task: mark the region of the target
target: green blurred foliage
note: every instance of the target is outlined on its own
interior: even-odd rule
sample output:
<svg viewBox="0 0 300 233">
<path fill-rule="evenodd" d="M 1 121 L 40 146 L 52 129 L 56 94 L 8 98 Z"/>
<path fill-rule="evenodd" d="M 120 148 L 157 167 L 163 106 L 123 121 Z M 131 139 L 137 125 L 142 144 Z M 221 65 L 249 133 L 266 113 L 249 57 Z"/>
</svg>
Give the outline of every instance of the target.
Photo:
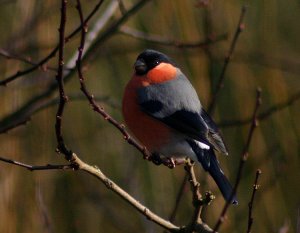
<svg viewBox="0 0 300 233">
<path fill-rule="evenodd" d="M 237 25 L 243 1 L 229 1 L 211 0 L 206 8 L 197 7 L 197 0 L 183 1 L 155 1 L 150 2 L 126 22 L 126 26 L 172 39 L 188 42 L 204 41 L 210 37 L 227 34 L 229 39 L 209 45 L 205 48 L 186 49 L 159 45 L 116 33 L 93 53 L 93 57 L 86 61 L 84 71 L 87 86 L 95 96 L 107 96 L 114 104 L 113 108 L 106 100 L 102 103 L 106 110 L 121 122 L 120 106 L 124 87 L 132 73 L 132 65 L 138 53 L 147 48 L 157 49 L 171 56 L 178 63 L 194 85 L 204 106 L 208 105 Z M 67 171 L 51 171 L 29 172 L 24 169 L 0 162 L 0 233 L 29 232 L 162 232 L 160 228 L 148 220 L 91 176 L 79 172 Z M 240 37 L 233 57 L 226 74 L 225 84 L 219 97 L 214 117 L 217 122 L 246 118 L 252 115 L 255 102 L 255 90 L 259 85 L 263 91 L 261 112 L 277 104 L 286 102 L 292 95 L 300 90 L 300 45 L 299 15 L 300 7 L 298 0 L 278 1 L 249 1 L 245 21 L 245 29 Z M 222 227 L 221 232 L 246 232 L 248 205 L 256 170 L 260 167 L 262 174 L 254 209 L 254 232 L 277 232 L 288 221 L 290 233 L 295 232 L 300 208 L 300 167 L 299 154 L 300 148 L 299 101 L 262 120 L 254 135 L 238 194 L 240 204 L 230 209 L 227 220 Z M 63 122 L 63 133 L 68 146 L 87 162 L 96 165 L 113 180 L 136 198 L 162 217 L 168 218 L 175 202 L 176 195 L 184 175 L 182 166 L 171 170 L 162 166 L 158 167 L 143 160 L 141 154 L 125 142 L 119 132 L 94 112 L 86 101 L 71 101 L 67 104 Z M 60 1 L 46 0 L 0 1 L 0 47 L 12 53 L 37 61 L 47 55 L 58 41 L 58 29 L 60 14 Z M 29 123 L 0 136 L 0 156 L 34 164 L 65 164 L 64 159 L 55 153 L 56 143 L 54 129 L 56 106 L 52 106 L 35 114 Z M 31 97 L 43 92 L 55 77 L 55 72 L 40 69 L 0 89 L 1 98 L 0 119 L 17 109 Z M 221 128 L 230 152 L 230 157 L 220 157 L 222 165 L 232 182 L 235 178 L 241 153 L 249 129 L 248 125 Z M 201 168 L 196 169 L 203 191 L 211 189 L 217 197 L 204 211 L 204 220 L 213 227 L 221 211 L 224 202 L 215 184 Z M 190 190 L 187 186 L 175 222 L 179 225 L 187 224 L 193 213 Z M 30 65 L 19 61 L 0 57 L 0 80 Z M 67 33 L 80 24 L 74 1 L 70 0 L 68 5 Z M 68 94 L 80 94 L 78 79 L 75 74 L 65 87 Z M 66 61 L 75 53 L 79 43 L 79 35 L 66 45 Z M 97 2 L 96 0 L 82 1 L 84 15 L 88 14 Z M 106 1 L 96 16 L 100 17 L 105 12 L 110 1 Z M 127 9 L 137 1 L 125 0 L 124 4 Z M 57 59 L 52 59 L 47 65 L 56 67 Z M 113 18 L 122 16 L 117 8 Z M 94 18 L 89 25 L 98 19 Z"/>
</svg>

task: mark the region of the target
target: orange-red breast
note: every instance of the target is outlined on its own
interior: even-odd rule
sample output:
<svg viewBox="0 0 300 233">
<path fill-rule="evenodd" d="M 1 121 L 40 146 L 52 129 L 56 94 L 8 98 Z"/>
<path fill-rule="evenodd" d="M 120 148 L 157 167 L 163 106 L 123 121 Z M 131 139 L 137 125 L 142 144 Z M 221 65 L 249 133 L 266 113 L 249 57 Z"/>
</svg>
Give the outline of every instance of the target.
<svg viewBox="0 0 300 233">
<path fill-rule="evenodd" d="M 216 125 L 212 119 L 205 111 L 202 107 L 197 94 L 195 90 L 187 78 L 169 57 L 164 54 L 157 51 L 147 49 L 138 56 L 134 66 L 134 73 L 125 90 L 122 109 L 124 118 L 127 125 L 137 139 L 146 146 L 149 151 L 171 158 L 182 158 L 189 157 L 194 161 L 199 162 L 206 171 L 212 176 L 227 201 L 231 197 L 232 187 L 221 169 L 218 161 L 214 152 L 216 150 L 224 154 L 228 154 L 222 138 Z M 231 203 L 238 204 L 235 196 Z"/>
</svg>

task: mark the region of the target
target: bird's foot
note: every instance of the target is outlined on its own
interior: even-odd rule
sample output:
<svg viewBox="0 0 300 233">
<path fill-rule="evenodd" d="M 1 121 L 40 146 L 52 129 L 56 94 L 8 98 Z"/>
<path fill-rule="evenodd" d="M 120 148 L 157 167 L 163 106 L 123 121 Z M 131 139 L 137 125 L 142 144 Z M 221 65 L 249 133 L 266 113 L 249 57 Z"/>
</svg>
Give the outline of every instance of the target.
<svg viewBox="0 0 300 233">
<path fill-rule="evenodd" d="M 160 155 L 157 153 L 152 153 L 148 160 L 151 161 L 156 165 L 161 165 L 163 162 Z"/>
<path fill-rule="evenodd" d="M 163 160 L 163 164 L 169 168 L 171 169 L 175 168 L 176 164 L 176 160 L 175 160 L 172 158 L 167 158 L 167 157 Z"/>
</svg>

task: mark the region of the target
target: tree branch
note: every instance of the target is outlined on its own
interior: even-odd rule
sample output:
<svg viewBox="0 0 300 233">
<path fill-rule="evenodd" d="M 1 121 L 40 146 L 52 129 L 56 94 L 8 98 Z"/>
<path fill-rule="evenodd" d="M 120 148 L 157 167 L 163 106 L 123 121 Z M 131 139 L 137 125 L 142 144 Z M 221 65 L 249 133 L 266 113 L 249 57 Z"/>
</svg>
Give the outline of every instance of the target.
<svg viewBox="0 0 300 233">
<path fill-rule="evenodd" d="M 248 158 L 249 154 L 249 149 L 250 145 L 253 135 L 255 129 L 258 125 L 258 121 L 257 116 L 258 109 L 261 104 L 261 89 L 259 88 L 257 89 L 256 98 L 256 102 L 252 118 L 252 124 L 251 124 L 246 143 L 243 150 L 241 157 L 237 174 L 235 183 L 231 194 L 230 197 L 226 203 L 216 224 L 214 228 L 214 232 L 218 231 L 222 223 L 224 222 L 226 213 L 228 209 L 231 204 L 231 201 L 236 194 L 241 178 L 244 165 Z"/>
<path fill-rule="evenodd" d="M 115 183 L 103 174 L 101 170 L 93 166 L 91 166 L 85 163 L 81 160 L 74 154 L 73 155 L 72 163 L 75 163 L 78 167 L 79 170 L 82 170 L 92 175 L 101 181 L 106 187 L 114 192 L 124 200 L 128 203 L 145 216 L 146 216 L 148 220 L 152 221 L 164 228 L 167 229 L 172 232 L 179 232 L 180 228 L 169 222 L 169 221 L 165 220 L 154 213 L 135 199 Z"/>
<path fill-rule="evenodd" d="M 65 93 L 64 88 L 63 74 L 64 64 L 64 57 L 65 35 L 66 14 L 67 8 L 67 0 L 61 0 L 61 15 L 59 31 L 59 50 L 58 65 L 58 69 L 56 79 L 58 84 L 59 94 L 59 103 L 57 112 L 56 116 L 55 129 L 56 137 L 58 145 L 56 149 L 58 153 L 63 153 L 66 157 L 68 161 L 71 157 L 72 152 L 66 147 L 63 137 L 62 132 L 62 121 L 64 110 L 65 105 L 68 100 L 68 98 Z"/>
<path fill-rule="evenodd" d="M 0 54 L 3 58 L 4 57 L 8 59 L 11 59 L 18 60 L 31 65 L 33 66 L 37 65 L 37 63 L 32 61 L 31 58 L 21 56 L 13 54 L 12 55 L 9 51 L 3 50 L 5 49 L 0 48 Z M 41 70 L 45 71 L 47 70 L 56 71 L 56 68 L 50 67 L 46 67 L 48 68 L 44 68 Z"/>
<path fill-rule="evenodd" d="M 243 23 L 247 8 L 246 6 L 243 6 L 241 12 L 241 13 L 236 31 L 231 44 L 228 54 L 225 58 L 224 64 L 219 79 L 217 83 L 216 89 L 212 97 L 212 99 L 208 109 L 208 111 L 211 115 L 213 113 L 216 103 L 217 99 L 221 89 L 223 88 L 225 76 L 226 71 L 232 56 L 237 43 L 237 41 L 241 32 L 242 32 L 245 26 L 244 23 Z"/>
<path fill-rule="evenodd" d="M 193 42 L 184 42 L 166 38 L 158 35 L 151 34 L 144 32 L 125 26 L 124 26 L 119 29 L 119 31 L 125 35 L 138 39 L 158 44 L 167 46 L 171 46 L 181 48 L 190 48 L 205 47 L 211 44 L 227 39 L 227 35 L 226 34 L 220 35 L 214 38 L 209 38 L 205 41 Z"/>
<path fill-rule="evenodd" d="M 296 102 L 300 100 L 300 92 L 296 92 L 298 93 L 293 94 L 287 101 L 273 106 L 261 113 L 257 115 L 258 120 L 260 121 L 264 120 L 268 118 L 279 111 L 280 111 L 292 105 Z M 249 123 L 252 121 L 252 117 L 249 117 L 249 118 L 238 120 L 233 120 L 223 121 L 219 123 L 218 124 L 219 127 L 224 128 L 237 126 L 241 126 Z"/>
<path fill-rule="evenodd" d="M 25 168 L 29 170 L 29 171 L 44 170 L 60 170 L 60 169 L 64 170 L 69 169 L 73 169 L 72 165 L 71 164 L 57 165 L 48 164 L 46 165 L 33 165 L 27 164 L 17 161 L 9 159 L 2 157 L 0 157 L 0 161 L 7 163 L 8 163 Z"/>
<path fill-rule="evenodd" d="M 262 173 L 260 169 L 259 168 L 256 172 L 256 176 L 254 182 L 253 189 L 250 201 L 248 204 L 249 209 L 248 216 L 248 222 L 247 233 L 251 233 L 251 229 L 253 224 L 253 218 L 252 213 L 254 201 L 255 196 L 256 192 L 258 189 L 260 185 L 258 185 L 258 181 L 259 177 L 261 174 Z"/>
</svg>

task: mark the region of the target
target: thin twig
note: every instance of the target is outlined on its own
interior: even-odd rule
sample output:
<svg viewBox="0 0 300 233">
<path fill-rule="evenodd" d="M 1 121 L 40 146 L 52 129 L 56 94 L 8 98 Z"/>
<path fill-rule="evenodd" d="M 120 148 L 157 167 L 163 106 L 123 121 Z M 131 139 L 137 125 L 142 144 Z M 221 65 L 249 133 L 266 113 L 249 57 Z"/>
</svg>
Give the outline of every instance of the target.
<svg viewBox="0 0 300 233">
<path fill-rule="evenodd" d="M 257 117 L 259 121 L 265 120 L 277 112 L 282 110 L 292 105 L 298 101 L 300 100 L 300 92 L 296 92 L 298 93 L 293 94 L 288 100 L 282 103 L 276 104 L 273 106 L 272 106 L 263 112 L 259 114 L 258 115 Z M 240 126 L 250 123 L 252 119 L 249 116 L 249 118 L 238 120 L 233 120 L 223 121 L 217 124 L 221 128 Z"/>
<path fill-rule="evenodd" d="M 227 35 L 226 34 L 220 35 L 214 38 L 209 38 L 205 41 L 193 42 L 184 42 L 176 40 L 169 39 L 158 35 L 151 34 L 141 31 L 125 26 L 122 26 L 119 31 L 124 34 L 128 36 L 130 36 L 134 38 L 144 40 L 149 42 L 167 46 L 171 46 L 181 48 L 195 48 L 200 47 L 204 48 L 209 45 L 216 42 L 227 39 Z"/>
<path fill-rule="evenodd" d="M 64 57 L 65 35 L 66 16 L 67 6 L 67 0 L 61 0 L 61 15 L 59 31 L 59 48 L 58 69 L 56 79 L 58 84 L 60 101 L 59 102 L 58 108 L 56 116 L 55 129 L 56 137 L 58 145 L 57 146 L 57 152 L 62 153 L 66 156 L 66 157 L 68 161 L 71 157 L 72 152 L 66 147 L 62 133 L 62 119 L 65 105 L 68 100 L 68 98 L 65 93 L 64 88 L 63 74 L 64 64 Z"/>
<path fill-rule="evenodd" d="M 48 61 L 52 58 L 55 57 L 56 54 L 59 49 L 59 43 L 48 55 L 31 67 L 27 69 L 21 71 L 17 71 L 14 75 L 12 75 L 5 79 L 1 80 L 0 81 L 0 86 L 6 86 L 8 83 L 13 81 L 36 70 L 40 67 L 41 67 Z M 98 10 L 104 1 L 105 0 L 101 0 L 95 5 L 94 9 L 93 9 L 85 20 L 86 24 Z M 71 33 L 65 38 L 65 43 L 69 42 L 71 38 L 73 38 L 79 31 L 80 33 L 80 26 L 79 26 Z"/>
<path fill-rule="evenodd" d="M 49 108 L 50 107 L 58 104 L 60 99 L 58 97 L 46 101 L 41 105 L 36 108 L 32 111 L 31 115 L 33 115 L 41 111 Z M 100 101 L 98 102 L 104 103 L 108 106 L 112 108 L 119 108 L 119 104 L 118 104 L 109 97 L 111 96 L 96 96 L 94 97 L 95 101 Z M 10 125 L 10 127 L 6 128 L 5 129 L 2 133 L 7 133 L 11 130 L 18 128 L 27 124 L 31 119 L 32 118 L 28 118 L 21 122 L 17 122 L 16 121 L 17 125 Z M 82 101 L 86 100 L 86 97 L 81 95 L 82 94 L 69 94 L 68 97 L 68 101 L 71 102 L 78 101 Z"/>
<path fill-rule="evenodd" d="M 238 40 L 240 34 L 243 30 L 245 26 L 244 27 L 244 23 L 243 23 L 247 8 L 246 6 L 243 6 L 241 12 L 241 13 L 236 31 L 234 36 L 228 53 L 226 57 L 225 58 L 224 63 L 219 79 L 217 83 L 216 89 L 213 94 L 211 102 L 208 109 L 208 111 L 211 115 L 214 110 L 218 96 L 220 92 L 220 91 L 223 87 L 224 83 L 225 75 L 227 68 L 232 56 Z"/>
<path fill-rule="evenodd" d="M 21 61 L 25 63 L 29 64 L 33 66 L 37 65 L 37 62 L 33 62 L 30 57 L 25 57 L 13 54 L 8 51 L 1 48 L 0 49 L 0 56 L 2 56 L 8 59 L 11 59 Z M 53 71 L 55 71 L 58 69 L 51 67 L 46 67 L 46 68 L 41 70 L 45 71 L 49 70 Z"/>
<path fill-rule="evenodd" d="M 231 204 L 231 201 L 236 194 L 236 192 L 240 182 L 244 165 L 247 159 L 248 159 L 249 153 L 248 153 L 251 141 L 253 137 L 253 134 L 255 129 L 258 125 L 258 121 L 257 116 L 258 109 L 261 104 L 261 89 L 259 88 L 257 89 L 256 98 L 256 102 L 253 114 L 252 121 L 248 135 L 247 140 L 242 153 L 239 165 L 235 183 L 231 194 L 230 197 L 226 203 L 216 224 L 214 228 L 214 232 L 217 232 L 222 223 L 225 221 L 225 216 L 228 209 Z"/>
<path fill-rule="evenodd" d="M 251 233 L 251 229 L 253 224 L 253 217 L 252 215 L 254 200 L 256 192 L 257 191 L 259 187 L 258 182 L 259 177 L 261 174 L 262 173 L 260 169 L 259 168 L 256 172 L 256 174 L 254 182 L 253 189 L 250 201 L 248 204 L 249 211 L 248 214 L 248 222 L 247 233 Z"/>
<path fill-rule="evenodd" d="M 185 169 L 188 175 L 188 180 L 190 183 L 191 188 L 193 196 L 194 213 L 191 223 L 191 227 L 193 231 L 194 230 L 196 225 L 202 223 L 201 217 L 202 207 L 203 209 L 202 200 L 202 196 L 200 190 L 200 183 L 197 181 L 194 170 L 194 164 L 189 160 L 185 166 Z"/>
<path fill-rule="evenodd" d="M 44 170 L 60 170 L 73 169 L 73 167 L 71 164 L 57 165 L 50 164 L 44 165 L 33 165 L 27 164 L 17 161 L 5 158 L 4 157 L 0 157 L 0 161 L 7 163 L 8 163 L 25 168 L 29 170 L 29 171 Z"/>
<path fill-rule="evenodd" d="M 215 197 L 209 192 L 206 193 L 205 198 L 203 198 L 200 189 L 200 184 L 197 180 L 194 169 L 194 163 L 190 161 L 192 160 L 187 160 L 185 167 L 184 167 L 187 173 L 188 179 L 187 179 L 190 183 L 191 188 L 193 196 L 194 213 L 192 219 L 192 220 L 188 228 L 193 232 L 196 230 L 199 225 L 203 224 L 203 222 L 201 218 L 201 213 L 204 205 L 208 205 Z M 212 230 L 209 227 L 208 230 Z"/>
</svg>

